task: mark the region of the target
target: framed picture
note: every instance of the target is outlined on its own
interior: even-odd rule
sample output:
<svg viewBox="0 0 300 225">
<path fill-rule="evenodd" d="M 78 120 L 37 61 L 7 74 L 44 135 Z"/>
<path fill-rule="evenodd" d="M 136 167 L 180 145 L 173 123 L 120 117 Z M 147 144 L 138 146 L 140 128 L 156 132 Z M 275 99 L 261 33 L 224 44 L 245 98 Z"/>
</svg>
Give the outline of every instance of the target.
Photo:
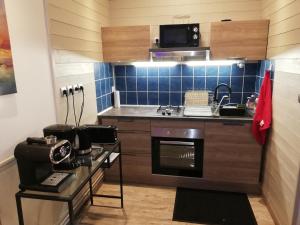
<svg viewBox="0 0 300 225">
<path fill-rule="evenodd" d="M 16 93 L 17 91 L 15 80 L 13 64 L 11 49 L 10 41 L 6 16 L 5 9 L 4 0 L 0 0 L 0 95 L 4 95 Z"/>
</svg>

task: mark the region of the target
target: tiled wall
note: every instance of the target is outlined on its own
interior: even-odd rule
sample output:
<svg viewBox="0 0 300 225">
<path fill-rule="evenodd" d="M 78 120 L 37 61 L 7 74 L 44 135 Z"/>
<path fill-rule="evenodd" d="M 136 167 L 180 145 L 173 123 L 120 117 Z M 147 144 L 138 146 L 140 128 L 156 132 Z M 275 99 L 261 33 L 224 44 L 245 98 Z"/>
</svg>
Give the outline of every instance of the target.
<svg viewBox="0 0 300 225">
<path fill-rule="evenodd" d="M 259 95 L 259 93 L 263 80 L 264 79 L 266 70 L 268 70 L 270 67 L 270 63 L 272 63 L 271 79 L 273 83 L 274 78 L 275 62 L 273 61 L 267 60 L 263 60 L 265 61 L 261 61 L 260 65 L 259 72 L 256 77 L 255 90 L 255 94 L 258 95 Z"/>
<path fill-rule="evenodd" d="M 259 75 L 260 63 L 247 63 L 244 68 L 239 68 L 235 63 L 231 66 L 196 66 L 178 65 L 174 67 L 158 67 L 160 68 L 152 67 L 136 67 L 129 65 L 119 65 L 114 67 L 116 83 L 116 89 L 120 91 L 121 104 L 136 105 L 164 105 L 168 104 L 175 105 L 184 105 L 184 93 L 188 90 L 213 90 L 219 83 L 226 83 L 230 85 L 233 91 L 230 102 L 239 103 L 245 102 L 248 96 L 255 92 L 255 87 L 256 77 Z M 227 93 L 225 89 L 220 89 L 219 98 L 223 95 Z"/>
<path fill-rule="evenodd" d="M 105 63 L 95 63 L 94 66 L 95 83 L 96 91 L 97 109 L 98 113 L 112 106 L 111 97 L 113 82 L 113 73 L 111 64 Z"/>
</svg>

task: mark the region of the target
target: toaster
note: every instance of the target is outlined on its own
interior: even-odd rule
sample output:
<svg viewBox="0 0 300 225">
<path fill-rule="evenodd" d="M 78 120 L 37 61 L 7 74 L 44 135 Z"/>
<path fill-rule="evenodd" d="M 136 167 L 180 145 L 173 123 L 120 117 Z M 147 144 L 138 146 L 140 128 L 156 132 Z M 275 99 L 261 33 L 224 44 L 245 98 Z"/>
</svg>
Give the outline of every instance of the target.
<svg viewBox="0 0 300 225">
<path fill-rule="evenodd" d="M 88 131 L 89 136 L 92 144 L 108 144 L 115 143 L 117 140 L 117 128 L 116 126 L 112 126 L 94 125 L 85 125 Z"/>
</svg>

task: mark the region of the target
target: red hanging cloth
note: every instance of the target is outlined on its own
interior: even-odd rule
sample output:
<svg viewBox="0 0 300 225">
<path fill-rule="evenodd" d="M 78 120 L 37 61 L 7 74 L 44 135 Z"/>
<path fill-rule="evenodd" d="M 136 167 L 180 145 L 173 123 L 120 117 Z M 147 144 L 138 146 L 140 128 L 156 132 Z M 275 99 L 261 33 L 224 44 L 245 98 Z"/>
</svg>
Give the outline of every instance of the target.
<svg viewBox="0 0 300 225">
<path fill-rule="evenodd" d="M 266 71 L 262 86 L 261 86 L 258 103 L 256 109 L 256 113 L 255 113 L 252 125 L 252 132 L 255 138 L 259 144 L 264 145 L 266 141 L 266 137 L 267 131 L 271 126 L 272 118 L 272 87 L 270 75 L 270 71 Z"/>
</svg>

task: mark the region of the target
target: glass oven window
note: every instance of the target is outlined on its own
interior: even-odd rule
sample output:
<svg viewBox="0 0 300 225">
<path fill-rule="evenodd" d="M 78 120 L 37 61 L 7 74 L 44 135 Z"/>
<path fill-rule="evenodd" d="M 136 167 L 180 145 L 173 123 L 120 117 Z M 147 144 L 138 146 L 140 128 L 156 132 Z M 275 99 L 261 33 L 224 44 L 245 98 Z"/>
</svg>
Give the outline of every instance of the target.
<svg viewBox="0 0 300 225">
<path fill-rule="evenodd" d="M 152 137 L 152 174 L 172 175 L 176 176 L 197 177 L 202 177 L 203 163 L 203 139 L 174 138 Z"/>
<path fill-rule="evenodd" d="M 160 144 L 160 167 L 163 168 L 177 169 L 194 170 L 195 164 L 195 147 L 193 142 L 183 142 L 161 141 Z"/>
</svg>

